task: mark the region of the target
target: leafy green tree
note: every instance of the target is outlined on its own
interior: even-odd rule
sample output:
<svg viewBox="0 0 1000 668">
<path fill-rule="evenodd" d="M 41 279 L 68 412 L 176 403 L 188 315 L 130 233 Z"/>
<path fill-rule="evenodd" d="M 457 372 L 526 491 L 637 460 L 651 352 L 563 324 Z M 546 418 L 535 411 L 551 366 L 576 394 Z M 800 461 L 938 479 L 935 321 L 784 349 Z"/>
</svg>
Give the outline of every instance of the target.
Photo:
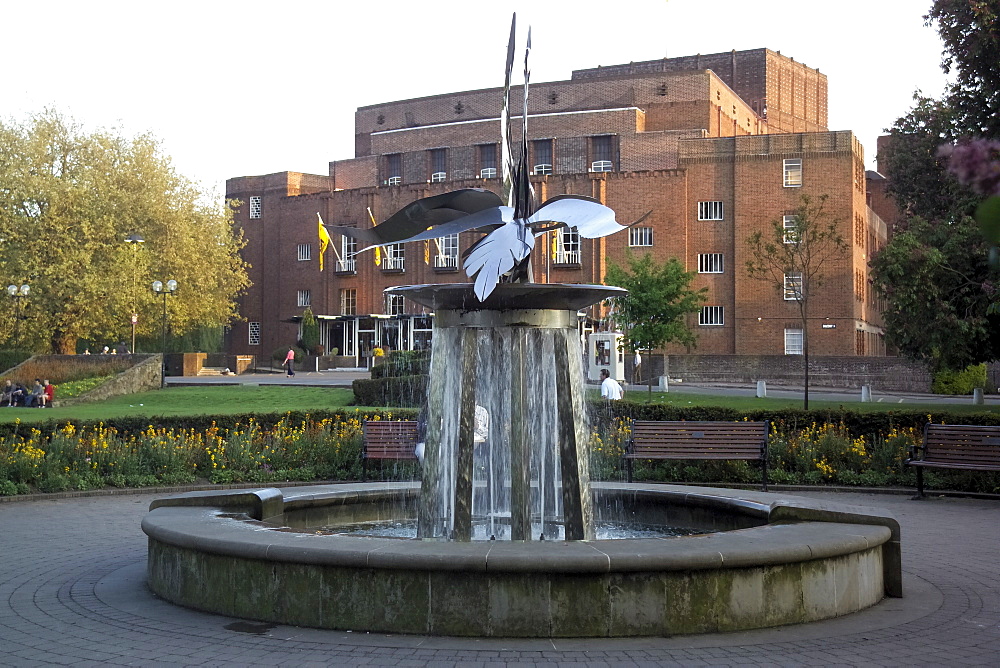
<svg viewBox="0 0 1000 668">
<path fill-rule="evenodd" d="M 1000 116 L 995 112 L 1000 104 L 1000 26 L 997 4 L 978 0 L 935 0 L 925 18 L 927 25 L 936 25 L 945 47 L 941 68 L 954 77 L 940 100 L 916 94 L 914 107 L 891 127 L 889 141 L 879 158 L 889 179 L 889 190 L 906 217 L 886 247 L 872 259 L 872 277 L 875 290 L 886 302 L 886 339 L 908 357 L 928 360 L 934 368 L 958 368 L 1000 357 L 1000 339 L 992 334 L 998 326 L 997 264 L 995 248 L 989 247 L 1000 239 L 1000 201 L 995 196 L 983 202 L 983 195 L 998 194 L 982 190 L 982 168 L 989 172 L 988 140 L 1000 140 Z M 987 237 L 981 235 L 969 217 L 976 215 Z M 969 143 L 981 143 L 978 152 L 962 149 Z M 966 178 L 954 179 L 949 170 Z"/>
<path fill-rule="evenodd" d="M 300 347 L 311 354 L 317 354 L 317 348 L 319 345 L 319 326 L 310 307 L 306 308 L 303 313 L 302 318 L 302 334 L 299 343 Z"/>
<path fill-rule="evenodd" d="M 691 348 L 696 344 L 697 336 L 687 325 L 685 316 L 699 311 L 708 289 L 693 290 L 690 286 L 695 274 L 684 270 L 683 265 L 674 257 L 662 265 L 657 265 L 651 254 L 647 253 L 638 259 L 630 254 L 626 255 L 627 269 L 609 262 L 604 283 L 628 289 L 628 296 L 613 298 L 613 318 L 624 330 L 624 345 L 633 350 L 645 350 L 649 353 L 670 343 L 680 343 Z M 653 378 L 649 375 L 650 392 Z"/>
<path fill-rule="evenodd" d="M 245 266 L 238 253 L 244 242 L 233 225 L 231 204 L 211 201 L 205 192 L 177 173 L 155 139 L 145 134 L 130 138 L 112 130 L 87 131 L 58 112 L 46 110 L 21 122 L 0 120 L 0 277 L 11 284 L 30 284 L 30 296 L 19 303 L 23 318 L 18 329 L 22 345 L 41 351 L 74 353 L 77 339 L 127 341 L 130 335 L 132 312 L 139 313 L 137 333 L 146 337 L 159 332 L 161 303 L 149 288 L 152 280 L 178 280 L 180 290 L 168 301 L 171 330 L 180 335 L 204 326 L 224 326 L 237 317 L 235 297 L 249 285 Z M 146 243 L 129 245 L 123 241 L 130 235 L 139 234 Z M 7 320 L 6 337 L 15 330 Z"/>
<path fill-rule="evenodd" d="M 798 308 L 801 323 L 804 377 L 804 408 L 808 410 L 809 390 L 809 369 L 808 324 L 811 299 L 823 284 L 831 262 L 836 262 L 846 255 L 848 246 L 839 232 L 836 221 L 830 221 L 825 209 L 826 195 L 815 200 L 803 194 L 794 214 L 794 227 L 787 228 L 783 219 L 774 220 L 766 231 L 756 231 L 747 237 L 749 256 L 745 266 L 750 277 L 770 283 L 783 295 L 791 291 Z"/>
</svg>

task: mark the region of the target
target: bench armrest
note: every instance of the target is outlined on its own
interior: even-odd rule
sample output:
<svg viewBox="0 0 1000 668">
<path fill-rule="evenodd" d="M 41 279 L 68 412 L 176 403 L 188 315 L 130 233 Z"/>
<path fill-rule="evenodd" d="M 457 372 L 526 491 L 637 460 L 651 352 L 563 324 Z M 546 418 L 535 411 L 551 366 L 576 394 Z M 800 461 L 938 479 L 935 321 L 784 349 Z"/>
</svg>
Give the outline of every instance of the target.
<svg viewBox="0 0 1000 668">
<path fill-rule="evenodd" d="M 916 444 L 912 444 L 908 446 L 909 456 L 905 461 L 904 464 L 913 461 L 919 461 L 921 458 L 920 454 L 924 449 L 924 443 L 918 443 Z"/>
</svg>

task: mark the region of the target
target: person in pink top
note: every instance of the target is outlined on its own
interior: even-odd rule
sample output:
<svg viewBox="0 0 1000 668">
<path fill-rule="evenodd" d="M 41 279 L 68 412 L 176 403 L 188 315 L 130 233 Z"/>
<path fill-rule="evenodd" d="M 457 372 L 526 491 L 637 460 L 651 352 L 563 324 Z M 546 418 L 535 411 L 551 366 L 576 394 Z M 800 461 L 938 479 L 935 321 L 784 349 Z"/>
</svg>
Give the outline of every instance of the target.
<svg viewBox="0 0 1000 668">
<path fill-rule="evenodd" d="M 286 356 L 284 365 L 285 365 L 288 377 L 292 377 L 295 375 L 294 368 L 295 352 L 293 348 L 290 348 Z"/>
</svg>

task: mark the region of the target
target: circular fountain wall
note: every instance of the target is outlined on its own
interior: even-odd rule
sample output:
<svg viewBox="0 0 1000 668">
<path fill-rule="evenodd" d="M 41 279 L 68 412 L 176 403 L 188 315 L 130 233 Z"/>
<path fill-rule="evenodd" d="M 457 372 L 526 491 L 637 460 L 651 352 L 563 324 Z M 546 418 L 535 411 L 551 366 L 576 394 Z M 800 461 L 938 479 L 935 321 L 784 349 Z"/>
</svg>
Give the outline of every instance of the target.
<svg viewBox="0 0 1000 668">
<path fill-rule="evenodd" d="M 720 533 L 653 540 L 451 542 L 319 535 L 289 526 L 323 523 L 333 514 L 358 519 L 388 517 L 399 504 L 416 504 L 418 485 L 382 483 L 186 494 L 154 501 L 142 525 L 149 538 L 148 584 L 155 593 L 177 604 L 247 619 L 335 629 L 465 636 L 534 637 L 663 635 L 737 630 L 817 620 L 857 611 L 878 602 L 885 594 L 901 596 L 898 527 L 894 520 L 863 509 L 765 493 L 661 485 L 595 484 L 595 509 L 620 505 L 655 521 L 723 529 Z"/>
</svg>

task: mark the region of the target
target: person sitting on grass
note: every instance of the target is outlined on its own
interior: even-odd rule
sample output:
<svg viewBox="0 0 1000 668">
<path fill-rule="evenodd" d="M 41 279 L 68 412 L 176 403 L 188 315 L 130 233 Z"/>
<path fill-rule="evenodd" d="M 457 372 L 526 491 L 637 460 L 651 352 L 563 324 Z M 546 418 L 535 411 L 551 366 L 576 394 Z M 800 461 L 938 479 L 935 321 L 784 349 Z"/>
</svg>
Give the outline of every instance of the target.
<svg viewBox="0 0 1000 668">
<path fill-rule="evenodd" d="M 52 385 L 48 379 L 43 381 L 43 388 L 44 398 L 43 407 L 52 407 L 52 403 L 54 398 L 54 385 Z"/>
<path fill-rule="evenodd" d="M 41 380 L 36 378 L 35 383 L 31 391 L 27 396 L 25 400 L 25 407 L 44 407 L 44 389 L 41 383 Z"/>
<path fill-rule="evenodd" d="M 10 379 L 6 379 L 2 392 L 0 392 L 0 405 L 12 405 L 14 391 L 15 387 Z"/>
</svg>

